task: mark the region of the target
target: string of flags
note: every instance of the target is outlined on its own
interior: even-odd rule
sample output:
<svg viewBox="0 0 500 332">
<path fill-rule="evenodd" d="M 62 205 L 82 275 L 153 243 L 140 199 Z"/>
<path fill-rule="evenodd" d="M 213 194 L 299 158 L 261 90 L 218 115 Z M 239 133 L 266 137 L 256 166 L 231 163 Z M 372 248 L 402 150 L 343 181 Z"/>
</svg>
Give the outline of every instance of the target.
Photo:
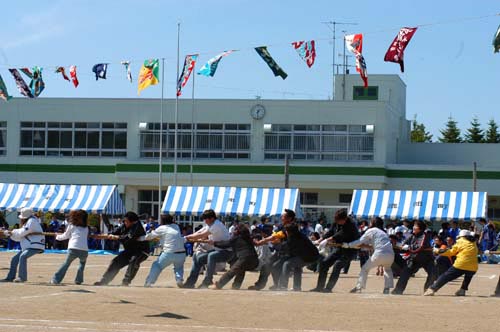
<svg viewBox="0 0 500 332">
<path fill-rule="evenodd" d="M 29 98 L 36 98 L 44 91 L 45 85 L 42 76 L 42 67 L 34 66 L 31 70 L 27 68 L 8 68 L 20 94 Z M 384 62 L 399 63 L 401 72 L 404 72 L 404 52 L 410 41 L 416 32 L 418 27 L 402 27 L 394 38 L 384 56 Z M 347 50 L 355 55 L 356 63 L 356 70 L 360 75 L 365 87 L 368 87 L 368 74 L 366 62 L 363 53 L 363 34 L 344 35 Z M 159 83 L 159 59 L 147 59 L 141 66 L 138 77 L 138 95 L 146 88 Z M 309 69 L 314 65 L 316 57 L 316 49 L 315 40 L 291 42 L 291 45 L 298 55 L 306 64 Z M 181 96 L 183 88 L 187 83 L 195 67 L 199 54 L 191 54 L 186 56 L 182 70 L 178 78 L 176 90 L 177 96 Z M 279 76 L 284 80 L 289 76 L 268 51 L 268 45 L 253 48 L 267 65 L 276 77 Z M 196 74 L 208 77 L 214 77 L 221 60 L 239 50 L 228 50 L 211 57 Z M 77 67 L 73 65 L 69 67 L 69 76 L 67 76 L 65 66 L 56 66 L 55 74 L 60 74 L 63 79 L 73 84 L 76 89 L 79 85 L 77 74 Z M 92 67 L 92 71 L 95 75 L 96 80 L 106 79 L 109 63 L 97 63 Z M 13 97 L 9 94 L 4 80 L 0 74 L 0 98 L 7 101 Z M 492 43 L 494 53 L 500 52 L 500 25 L 494 35 Z M 127 80 L 132 83 L 131 61 L 124 60 L 119 63 L 124 67 Z M 28 85 L 23 78 L 21 73 L 31 79 Z"/>
</svg>

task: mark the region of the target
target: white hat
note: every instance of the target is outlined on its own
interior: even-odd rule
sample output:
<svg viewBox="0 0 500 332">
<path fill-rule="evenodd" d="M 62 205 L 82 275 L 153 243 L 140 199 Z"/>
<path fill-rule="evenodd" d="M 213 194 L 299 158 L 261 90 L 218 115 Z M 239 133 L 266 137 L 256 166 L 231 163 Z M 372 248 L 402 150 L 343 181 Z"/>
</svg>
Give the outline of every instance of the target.
<svg viewBox="0 0 500 332">
<path fill-rule="evenodd" d="M 20 209 L 20 213 L 18 217 L 20 219 L 27 219 L 32 216 L 33 212 L 34 211 L 30 208 L 25 208 L 27 207 Z"/>
<path fill-rule="evenodd" d="M 458 238 L 468 236 L 472 235 L 471 234 L 471 232 L 467 230 L 463 229 L 461 230 L 460 231 L 457 237 Z"/>
</svg>

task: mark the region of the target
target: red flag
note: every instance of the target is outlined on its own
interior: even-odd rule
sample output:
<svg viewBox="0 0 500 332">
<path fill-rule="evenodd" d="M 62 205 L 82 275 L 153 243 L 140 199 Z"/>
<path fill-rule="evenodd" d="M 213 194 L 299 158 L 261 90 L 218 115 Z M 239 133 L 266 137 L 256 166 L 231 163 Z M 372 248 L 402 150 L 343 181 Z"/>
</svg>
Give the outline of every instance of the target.
<svg viewBox="0 0 500 332">
<path fill-rule="evenodd" d="M 363 53 L 362 52 L 363 34 L 353 34 L 351 35 L 346 35 L 345 38 L 346 46 L 349 51 L 355 54 L 359 53 Z"/>
<path fill-rule="evenodd" d="M 364 58 L 361 53 L 357 53 L 359 54 L 356 54 L 356 71 L 359 72 L 362 79 L 364 83 L 364 88 L 367 88 L 368 86 L 368 76 L 366 64 Z"/>
<path fill-rule="evenodd" d="M 315 59 L 316 55 L 315 46 L 315 42 L 316 41 L 313 40 L 309 41 L 304 41 L 292 42 L 292 46 L 296 49 L 299 55 L 306 63 L 309 68 L 314 64 Z"/>
<path fill-rule="evenodd" d="M 401 72 L 404 72 L 404 51 L 407 45 L 410 41 L 417 29 L 417 27 L 413 28 L 403 27 L 405 28 L 401 28 L 398 34 L 394 39 L 388 50 L 385 55 L 384 61 L 389 62 L 394 62 L 400 64 Z"/>
<path fill-rule="evenodd" d="M 77 76 L 76 70 L 76 66 L 71 66 L 70 69 L 70 75 L 73 83 L 75 87 L 76 88 L 79 84 L 79 82 Z"/>
</svg>

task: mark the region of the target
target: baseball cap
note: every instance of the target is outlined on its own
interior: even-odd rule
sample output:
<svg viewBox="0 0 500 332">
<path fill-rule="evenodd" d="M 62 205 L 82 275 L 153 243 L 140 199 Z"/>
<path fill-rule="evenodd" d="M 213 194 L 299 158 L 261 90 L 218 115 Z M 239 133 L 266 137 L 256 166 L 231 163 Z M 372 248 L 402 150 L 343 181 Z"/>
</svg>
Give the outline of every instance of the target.
<svg viewBox="0 0 500 332">
<path fill-rule="evenodd" d="M 25 208 L 27 207 L 20 209 L 20 214 L 18 216 L 19 219 L 27 219 L 33 215 L 33 210 L 30 208 Z"/>
</svg>

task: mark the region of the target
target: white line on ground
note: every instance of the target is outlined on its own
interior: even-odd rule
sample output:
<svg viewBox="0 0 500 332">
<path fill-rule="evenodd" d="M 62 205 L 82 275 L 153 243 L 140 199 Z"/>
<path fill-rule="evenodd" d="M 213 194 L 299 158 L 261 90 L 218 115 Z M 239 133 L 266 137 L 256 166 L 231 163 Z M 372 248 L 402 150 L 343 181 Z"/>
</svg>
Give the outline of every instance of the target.
<svg viewBox="0 0 500 332">
<path fill-rule="evenodd" d="M 172 331 L 168 329 L 176 328 L 174 330 L 205 330 L 209 329 L 216 330 L 243 331 L 259 331 L 282 332 L 352 332 L 345 330 L 328 330 L 306 329 L 263 328 L 251 327 L 232 327 L 201 325 L 191 325 L 159 324 L 127 323 L 107 323 L 95 321 L 77 321 L 34 319 L 12 318 L 6 318 L 0 317 L 0 321 L 14 321 L 18 324 L 12 324 L 0 323 L 0 326 L 24 327 L 23 328 L 35 327 L 37 331 L 45 329 L 51 329 L 62 330 L 67 329 L 89 331 L 132 332 L 137 332 L 137 329 L 124 329 L 127 327 L 131 328 L 136 327 L 140 327 L 147 328 L 147 332 L 159 332 Z M 20 324 L 18 322 L 35 323 L 44 323 L 51 324 L 47 326 Z M 108 324 L 117 328 L 107 328 L 103 326 Z M 67 327 L 61 326 L 62 324 L 72 325 Z M 89 327 L 80 327 L 83 325 L 92 325 Z M 152 328 L 166 328 L 159 330 L 155 330 Z M 91 326 L 97 326 L 98 330 L 94 327 Z M 75 327 L 74 325 L 79 325 L 79 327 Z"/>
</svg>

